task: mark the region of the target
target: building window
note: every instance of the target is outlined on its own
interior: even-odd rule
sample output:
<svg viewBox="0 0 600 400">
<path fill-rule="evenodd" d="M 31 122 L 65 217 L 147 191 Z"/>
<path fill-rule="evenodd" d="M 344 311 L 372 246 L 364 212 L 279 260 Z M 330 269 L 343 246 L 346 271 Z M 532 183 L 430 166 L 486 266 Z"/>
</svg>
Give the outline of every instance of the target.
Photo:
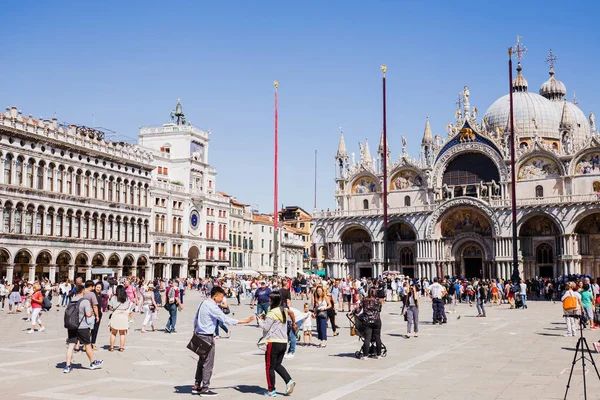
<svg viewBox="0 0 600 400">
<path fill-rule="evenodd" d="M 43 188 L 43 180 L 44 167 L 43 165 L 39 165 L 37 171 L 37 181 L 36 188 L 40 190 L 44 189 Z"/>
<path fill-rule="evenodd" d="M 411 201 L 410 196 L 405 196 L 404 201 L 404 206 L 406 207 L 410 207 L 411 205 Z"/>
<path fill-rule="evenodd" d="M 405 247 L 400 252 L 400 265 L 403 266 L 413 266 L 414 264 L 414 258 L 412 249 Z"/>
<path fill-rule="evenodd" d="M 16 164 L 15 163 L 16 177 L 16 184 L 19 185 L 23 184 L 23 160 L 21 157 L 17 157 Z"/>
<path fill-rule="evenodd" d="M 35 161 L 34 160 L 30 160 L 27 164 L 27 172 L 26 170 L 27 178 L 27 186 L 31 188 L 34 188 L 34 173 L 33 173 Z"/>
<path fill-rule="evenodd" d="M 7 184 L 12 184 L 12 164 L 13 158 L 10 154 L 6 156 L 4 163 L 4 183 Z"/>
<path fill-rule="evenodd" d="M 47 175 L 46 180 L 47 178 L 47 190 L 52 191 L 50 192 L 54 191 L 54 180 L 55 166 L 52 164 L 50 164 L 47 171 Z"/>
<path fill-rule="evenodd" d="M 369 209 L 369 203 L 367 199 L 363 200 L 363 209 Z"/>
<path fill-rule="evenodd" d="M 547 243 L 542 243 L 537 247 L 536 252 L 536 260 L 538 264 L 553 264 L 554 260 L 553 259 L 553 250 L 551 246 Z"/>
<path fill-rule="evenodd" d="M 539 186 L 536 186 L 535 191 L 536 198 L 540 198 L 544 197 L 543 188 L 541 185 L 537 185 Z"/>
</svg>

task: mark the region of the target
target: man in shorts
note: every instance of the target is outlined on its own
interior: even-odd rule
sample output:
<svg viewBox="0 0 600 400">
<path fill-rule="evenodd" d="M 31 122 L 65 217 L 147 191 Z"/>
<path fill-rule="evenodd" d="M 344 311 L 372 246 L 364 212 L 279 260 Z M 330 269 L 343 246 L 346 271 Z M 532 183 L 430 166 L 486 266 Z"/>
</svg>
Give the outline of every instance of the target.
<svg viewBox="0 0 600 400">
<path fill-rule="evenodd" d="M 68 330 L 68 347 L 66 355 L 66 365 L 62 373 L 70 373 L 72 369 L 71 365 L 73 358 L 74 349 L 77 342 L 81 343 L 84 347 L 86 353 L 90 362 L 90 369 L 92 370 L 101 368 L 103 360 L 94 360 L 94 354 L 91 343 L 91 337 L 90 330 L 94 323 L 94 313 L 90 301 L 84 298 L 85 287 L 79 284 L 75 290 L 75 294 L 71 301 L 78 302 L 79 314 L 79 325 L 78 329 Z"/>
</svg>

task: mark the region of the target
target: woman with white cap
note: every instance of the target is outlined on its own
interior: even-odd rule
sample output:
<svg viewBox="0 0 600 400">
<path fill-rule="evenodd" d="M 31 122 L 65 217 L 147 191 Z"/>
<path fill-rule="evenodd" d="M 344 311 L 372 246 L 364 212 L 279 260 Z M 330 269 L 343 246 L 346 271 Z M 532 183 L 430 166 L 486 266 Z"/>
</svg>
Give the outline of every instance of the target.
<svg viewBox="0 0 600 400">
<path fill-rule="evenodd" d="M 155 322 L 157 316 L 158 306 L 155 300 L 154 291 L 154 287 L 153 283 L 149 283 L 146 290 L 143 294 L 142 305 L 142 309 L 145 313 L 145 316 L 142 327 L 141 332 L 145 333 L 148 322 L 150 322 L 151 328 L 154 332 L 156 329 L 154 322 Z"/>
</svg>

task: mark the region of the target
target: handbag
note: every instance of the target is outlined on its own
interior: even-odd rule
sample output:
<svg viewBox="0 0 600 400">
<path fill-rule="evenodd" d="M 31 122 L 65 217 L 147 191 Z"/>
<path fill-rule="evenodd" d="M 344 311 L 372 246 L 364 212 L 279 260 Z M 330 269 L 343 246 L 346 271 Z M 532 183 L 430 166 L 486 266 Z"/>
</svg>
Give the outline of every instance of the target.
<svg viewBox="0 0 600 400">
<path fill-rule="evenodd" d="M 207 357 L 213 346 L 213 342 L 209 343 L 198 334 L 196 332 L 196 328 L 199 312 L 204 302 L 201 302 L 197 310 L 194 320 L 194 332 L 192 337 L 186 347 L 193 352 L 199 356 L 199 359 L 203 360 Z"/>
<path fill-rule="evenodd" d="M 317 313 L 317 317 L 322 318 L 326 318 L 328 317 L 327 312 L 327 311 L 322 310 Z"/>
<path fill-rule="evenodd" d="M 403 314 L 404 320 L 406 323 L 408 320 L 407 314 L 406 312 Z"/>
<path fill-rule="evenodd" d="M 227 315 L 231 313 L 231 311 L 229 307 L 224 307 L 222 310 L 225 315 Z"/>
</svg>

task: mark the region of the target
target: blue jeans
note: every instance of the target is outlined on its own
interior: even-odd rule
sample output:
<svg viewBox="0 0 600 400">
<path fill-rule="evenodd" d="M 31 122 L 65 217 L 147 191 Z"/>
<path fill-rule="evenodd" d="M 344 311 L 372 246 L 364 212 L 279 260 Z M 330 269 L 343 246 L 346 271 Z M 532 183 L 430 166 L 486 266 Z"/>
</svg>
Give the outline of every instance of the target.
<svg viewBox="0 0 600 400">
<path fill-rule="evenodd" d="M 164 306 L 169 313 L 169 318 L 167 322 L 166 328 L 172 331 L 176 329 L 175 328 L 177 320 L 177 304 L 168 304 Z"/>
<path fill-rule="evenodd" d="M 262 303 L 257 303 L 257 314 L 259 315 L 265 313 L 263 314 L 267 314 L 269 310 L 270 303 L 266 302 Z"/>
<path fill-rule="evenodd" d="M 218 320 L 217 323 L 215 331 L 215 336 L 219 336 L 219 328 L 221 328 L 226 332 L 224 333 L 229 333 L 229 331 L 225 324 Z"/>
<path fill-rule="evenodd" d="M 61 306 L 67 306 L 69 303 L 69 298 L 67 294 L 65 293 L 66 294 L 62 294 Z"/>
<path fill-rule="evenodd" d="M 322 341 L 326 341 L 327 339 L 327 317 L 317 317 L 317 325 L 318 339 Z"/>
<path fill-rule="evenodd" d="M 527 307 L 526 300 L 527 297 L 526 294 L 520 294 L 520 298 L 521 298 L 523 304 L 523 308 L 526 308 Z"/>
<path fill-rule="evenodd" d="M 288 353 L 294 354 L 295 352 L 297 339 L 296 334 L 297 333 L 292 330 L 294 329 L 289 329 L 288 336 L 288 340 L 290 344 L 288 351 Z"/>
</svg>

